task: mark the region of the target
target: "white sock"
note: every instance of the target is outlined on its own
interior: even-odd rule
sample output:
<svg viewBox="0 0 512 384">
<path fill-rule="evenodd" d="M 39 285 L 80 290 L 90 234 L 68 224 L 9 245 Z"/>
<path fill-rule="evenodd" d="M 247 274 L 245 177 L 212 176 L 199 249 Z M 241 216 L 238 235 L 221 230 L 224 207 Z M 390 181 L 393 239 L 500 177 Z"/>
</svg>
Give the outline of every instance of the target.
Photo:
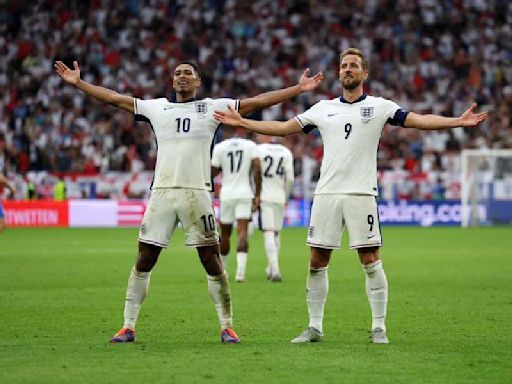
<svg viewBox="0 0 512 384">
<path fill-rule="evenodd" d="M 220 257 L 223 269 L 223 270 L 227 271 L 228 257 L 228 255 L 222 255 L 221 253 Z"/>
<path fill-rule="evenodd" d="M 388 296 L 388 286 L 386 277 L 381 260 L 376 261 L 376 262 L 362 266 L 366 276 L 366 291 L 372 314 L 372 329 L 378 328 L 386 329 L 385 324 Z"/>
<path fill-rule="evenodd" d="M 232 313 L 230 289 L 226 274 L 224 271 L 221 275 L 215 276 L 207 275 L 208 285 L 208 289 L 216 310 L 220 323 L 221 329 L 232 328 Z"/>
<path fill-rule="evenodd" d="M 275 233 L 275 240 L 277 252 L 278 256 L 280 252 L 280 232 L 276 232 L 278 233 Z"/>
<path fill-rule="evenodd" d="M 247 252 L 237 252 L 237 275 L 244 277 L 245 275 L 247 259 Z"/>
<path fill-rule="evenodd" d="M 148 291 L 150 280 L 150 272 L 139 272 L 133 267 L 130 274 L 127 287 L 126 294 L 124 314 L 124 323 L 123 328 L 128 328 L 135 329 L 136 324 L 142 303 Z"/>
<path fill-rule="evenodd" d="M 264 231 L 264 242 L 268 263 L 270 270 L 271 276 L 276 275 L 280 273 L 279 269 L 278 260 L 278 253 L 274 233 L 273 231 Z"/>
<path fill-rule="evenodd" d="M 329 288 L 328 275 L 328 267 L 325 267 L 316 269 L 310 268 L 307 280 L 307 301 L 309 317 L 309 326 L 318 329 L 321 333 L 323 330 L 323 324 L 324 308 Z"/>
</svg>

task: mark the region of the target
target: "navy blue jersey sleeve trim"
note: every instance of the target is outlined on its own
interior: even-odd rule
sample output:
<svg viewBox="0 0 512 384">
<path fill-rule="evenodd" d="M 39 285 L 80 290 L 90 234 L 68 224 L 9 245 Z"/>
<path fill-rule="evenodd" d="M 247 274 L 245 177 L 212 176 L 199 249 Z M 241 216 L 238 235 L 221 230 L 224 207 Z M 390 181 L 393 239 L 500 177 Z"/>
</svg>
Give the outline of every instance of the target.
<svg viewBox="0 0 512 384">
<path fill-rule="evenodd" d="M 136 114 L 134 115 L 135 121 L 139 122 L 143 122 L 147 123 L 151 125 L 151 121 L 147 117 L 140 114 Z"/>
<path fill-rule="evenodd" d="M 300 116 L 296 116 L 295 119 L 297 120 L 301 127 L 303 133 L 306 134 L 310 133 L 313 129 L 317 128 L 317 126 L 312 124 L 304 124 L 304 122 L 298 117 Z"/>
<path fill-rule="evenodd" d="M 393 117 L 388 119 L 386 123 L 397 126 L 401 126 L 404 127 L 406 118 L 409 112 L 405 111 L 401 109 L 398 109 Z"/>
<path fill-rule="evenodd" d="M 302 130 L 304 134 L 308 134 L 309 133 L 313 130 L 317 128 L 317 126 L 315 125 L 313 125 L 309 124 L 311 125 L 306 125 L 302 127 Z"/>
</svg>

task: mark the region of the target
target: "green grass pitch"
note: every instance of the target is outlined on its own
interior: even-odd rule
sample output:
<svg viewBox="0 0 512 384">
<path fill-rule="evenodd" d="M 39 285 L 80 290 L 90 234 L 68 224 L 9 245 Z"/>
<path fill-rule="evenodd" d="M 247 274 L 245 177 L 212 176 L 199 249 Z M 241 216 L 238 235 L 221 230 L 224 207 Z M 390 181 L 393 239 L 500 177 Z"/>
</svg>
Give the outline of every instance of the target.
<svg viewBox="0 0 512 384">
<path fill-rule="evenodd" d="M 194 250 L 183 247 L 183 234 L 178 230 L 169 249 L 163 252 L 153 273 L 149 294 L 142 308 L 136 343 L 111 345 L 108 340 L 121 326 L 127 276 L 136 256 L 137 229 L 9 229 L 0 236 L 0 383 L 394 383 L 512 383 L 512 228 L 406 228 L 384 227 L 385 245 L 381 252 L 389 282 L 388 331 L 390 345 L 373 345 L 369 343 L 370 312 L 364 291 L 364 277 L 355 251 L 348 251 L 345 238 L 341 250 L 334 253 L 329 271 L 330 287 L 324 324 L 325 342 L 306 345 L 293 345 L 289 341 L 307 326 L 305 283 L 309 253 L 305 244 L 306 228 L 285 229 L 282 235 L 281 265 L 284 282 L 276 285 L 267 281 L 264 274 L 265 261 L 262 236 L 258 231 L 251 237 L 247 283 L 234 284 L 235 255 L 232 250 L 229 268 L 236 328 L 243 341 L 238 345 L 222 345 L 219 341 L 218 321 L 207 291 L 206 279 Z"/>
</svg>

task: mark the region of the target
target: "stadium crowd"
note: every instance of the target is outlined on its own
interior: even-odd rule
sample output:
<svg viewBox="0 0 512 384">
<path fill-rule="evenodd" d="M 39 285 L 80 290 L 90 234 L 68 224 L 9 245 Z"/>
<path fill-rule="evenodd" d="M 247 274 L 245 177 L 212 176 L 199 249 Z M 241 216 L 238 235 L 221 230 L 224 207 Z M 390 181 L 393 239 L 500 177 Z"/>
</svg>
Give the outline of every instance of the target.
<svg viewBox="0 0 512 384">
<path fill-rule="evenodd" d="M 203 86 L 201 96 L 223 97 L 248 96 L 294 84 L 306 66 L 327 76 L 317 92 L 300 95 L 297 100 L 260 112 L 255 117 L 266 119 L 289 119 L 321 99 L 339 96 L 341 88 L 336 85 L 340 52 L 351 46 L 360 47 L 370 58 L 370 78 L 366 85 L 369 93 L 396 100 L 405 110 L 459 116 L 473 100 L 483 109 L 492 111 L 490 119 L 477 129 L 456 129 L 450 132 L 426 132 L 390 127 L 385 128 L 381 141 L 378 161 L 384 198 L 457 198 L 460 169 L 459 152 L 465 148 L 512 148 L 512 142 L 512 26 L 512 3 L 506 0 L 397 0 L 304 1 L 164 0 L 80 0 L 65 2 L 54 0 L 36 0 L 29 2 L 7 2 L 0 9 L 0 169 L 11 177 L 51 173 L 59 175 L 95 175 L 117 170 L 133 174 L 154 169 L 156 146 L 150 129 L 127 113 L 88 99 L 83 93 L 65 85 L 53 71 L 53 64 L 58 58 L 71 66 L 74 59 L 80 63 L 83 79 L 140 98 L 171 97 L 172 70 L 178 61 L 192 59 L 201 65 Z M 284 141 L 294 154 L 297 185 L 294 196 L 310 195 L 318 174 L 322 154 L 319 135 L 294 135 Z"/>
</svg>

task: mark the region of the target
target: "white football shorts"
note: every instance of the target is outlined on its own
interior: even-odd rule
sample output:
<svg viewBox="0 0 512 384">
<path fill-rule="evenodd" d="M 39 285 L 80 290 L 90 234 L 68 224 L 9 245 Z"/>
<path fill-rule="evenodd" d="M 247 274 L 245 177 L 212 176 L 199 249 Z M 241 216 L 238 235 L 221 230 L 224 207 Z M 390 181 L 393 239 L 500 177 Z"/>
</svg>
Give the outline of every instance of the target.
<svg viewBox="0 0 512 384">
<path fill-rule="evenodd" d="M 323 194 L 314 196 L 308 233 L 307 244 L 314 247 L 332 249 L 336 249 L 340 248 L 341 240 L 344 229 L 347 228 L 349 235 L 349 247 L 352 249 L 376 246 L 381 246 L 382 244 L 377 204 L 375 196 L 369 195 L 335 194 Z"/>
<path fill-rule="evenodd" d="M 280 203 L 267 202 L 261 201 L 259 208 L 259 226 L 260 230 L 265 231 L 279 231 L 282 229 L 285 210 L 285 205 Z"/>
<path fill-rule="evenodd" d="M 231 224 L 239 219 L 246 219 L 250 220 L 252 216 L 252 199 L 230 199 L 221 201 L 220 208 L 220 222 L 223 224 Z"/>
<path fill-rule="evenodd" d="M 166 248 L 179 221 L 182 225 L 186 235 L 185 246 L 198 247 L 218 244 L 219 239 L 214 211 L 209 191 L 196 189 L 180 188 L 163 188 L 153 190 L 143 218 L 139 233 L 139 242 L 155 245 Z"/>
</svg>

